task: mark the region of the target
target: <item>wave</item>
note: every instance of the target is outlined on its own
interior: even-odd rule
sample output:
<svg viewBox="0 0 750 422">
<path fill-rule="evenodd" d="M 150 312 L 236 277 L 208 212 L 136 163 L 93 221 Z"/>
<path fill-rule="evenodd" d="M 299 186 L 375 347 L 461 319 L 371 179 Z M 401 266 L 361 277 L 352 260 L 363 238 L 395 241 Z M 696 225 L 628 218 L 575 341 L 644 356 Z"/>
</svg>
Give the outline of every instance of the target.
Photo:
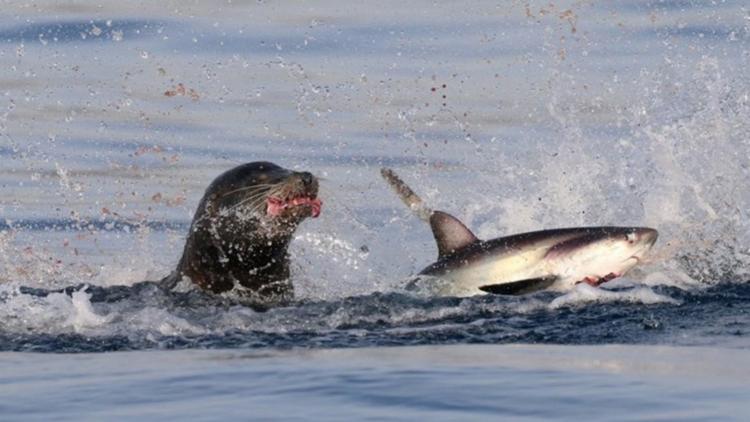
<svg viewBox="0 0 750 422">
<path fill-rule="evenodd" d="M 200 291 L 174 292 L 161 289 L 157 283 L 110 287 L 80 286 L 59 291 L 49 291 L 8 284 L 0 285 L 0 351 L 91 352 L 118 350 L 205 348 L 294 348 L 349 347 L 471 343 L 523 343 L 590 344 L 625 343 L 650 344 L 700 344 L 714 338 L 736 338 L 744 336 L 750 326 L 747 309 L 750 302 L 750 283 L 723 283 L 703 289 L 681 289 L 668 286 L 621 288 L 610 290 L 581 286 L 563 295 L 546 292 L 518 297 L 489 295 L 466 298 L 426 297 L 400 292 L 376 293 L 333 300 L 302 300 L 291 306 L 259 312 L 236 303 L 231 297 L 211 295 Z"/>
</svg>

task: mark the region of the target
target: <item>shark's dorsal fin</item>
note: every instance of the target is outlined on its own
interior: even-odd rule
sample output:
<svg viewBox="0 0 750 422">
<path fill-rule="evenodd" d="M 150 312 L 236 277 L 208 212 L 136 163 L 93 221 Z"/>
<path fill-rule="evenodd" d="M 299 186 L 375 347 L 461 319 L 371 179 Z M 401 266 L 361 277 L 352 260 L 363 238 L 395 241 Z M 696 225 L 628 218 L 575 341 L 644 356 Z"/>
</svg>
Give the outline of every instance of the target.
<svg viewBox="0 0 750 422">
<path fill-rule="evenodd" d="M 437 243 L 439 254 L 439 259 L 449 255 L 474 243 L 479 241 L 475 235 L 461 222 L 456 218 L 446 213 L 439 211 L 434 211 L 430 217 L 430 223 L 434 237 Z"/>
</svg>

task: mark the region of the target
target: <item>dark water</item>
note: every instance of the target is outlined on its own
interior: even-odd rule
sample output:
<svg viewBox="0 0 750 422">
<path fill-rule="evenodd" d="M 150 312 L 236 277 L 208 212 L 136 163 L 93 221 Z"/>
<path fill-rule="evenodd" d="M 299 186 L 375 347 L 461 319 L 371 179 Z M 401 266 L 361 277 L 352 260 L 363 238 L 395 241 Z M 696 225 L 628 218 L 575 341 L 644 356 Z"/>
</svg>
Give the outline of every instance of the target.
<svg viewBox="0 0 750 422">
<path fill-rule="evenodd" d="M 73 291 L 87 292 L 93 314 L 107 318 L 98 322 L 99 328 L 85 328 L 75 332 L 63 332 L 65 327 L 23 330 L 23 324 L 0 331 L 0 351 L 65 352 L 97 352 L 130 350 L 198 348 L 213 349 L 252 349 L 335 348 L 458 344 L 507 344 L 512 343 L 577 345 L 594 344 L 719 345 L 750 348 L 750 283 L 722 283 L 707 288 L 687 290 L 671 287 L 636 287 L 605 291 L 583 287 L 566 295 L 543 293 L 521 297 L 487 295 L 467 298 L 446 298 L 424 297 L 401 293 L 379 293 L 329 301 L 304 301 L 288 307 L 259 312 L 237 304 L 233 300 L 196 291 L 181 293 L 165 291 L 150 282 L 129 287 L 77 287 L 52 295 L 58 300 L 66 300 Z M 0 303 L 34 300 L 39 312 L 46 312 L 43 302 L 51 300 L 47 291 L 21 287 L 4 291 L 0 296 Z M 191 323 L 191 327 L 166 335 L 158 324 L 166 317 Z M 158 309 L 160 313 L 141 320 L 138 315 Z M 595 295 L 590 299 L 581 298 L 587 294 Z"/>
</svg>

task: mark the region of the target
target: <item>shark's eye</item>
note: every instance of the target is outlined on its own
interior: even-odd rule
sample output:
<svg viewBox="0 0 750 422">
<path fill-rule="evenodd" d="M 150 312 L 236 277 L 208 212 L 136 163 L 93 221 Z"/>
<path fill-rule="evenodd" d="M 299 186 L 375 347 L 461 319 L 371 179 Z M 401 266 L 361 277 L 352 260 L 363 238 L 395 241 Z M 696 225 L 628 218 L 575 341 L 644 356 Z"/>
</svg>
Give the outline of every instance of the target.
<svg viewBox="0 0 750 422">
<path fill-rule="evenodd" d="M 636 233 L 634 232 L 630 232 L 632 233 L 628 233 L 625 235 L 625 239 L 628 243 L 633 244 L 636 240 Z"/>
</svg>

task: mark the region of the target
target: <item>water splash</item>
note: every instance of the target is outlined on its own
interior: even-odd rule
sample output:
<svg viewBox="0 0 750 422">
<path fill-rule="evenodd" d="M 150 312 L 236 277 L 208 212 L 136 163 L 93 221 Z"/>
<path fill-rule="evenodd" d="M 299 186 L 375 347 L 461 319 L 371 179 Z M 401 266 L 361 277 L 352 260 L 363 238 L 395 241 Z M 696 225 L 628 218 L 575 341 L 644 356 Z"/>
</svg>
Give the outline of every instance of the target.
<svg viewBox="0 0 750 422">
<path fill-rule="evenodd" d="M 0 335 L 0 350 L 27 350 L 69 352 L 165 348 L 253 348 L 266 347 L 297 348 L 469 343 L 539 343 L 576 344 L 587 343 L 701 344 L 707 340 L 706 331 L 716 340 L 737 348 L 740 337 L 750 326 L 750 321 L 736 310 L 744 309 L 750 298 L 749 285 L 729 283 L 696 292 L 664 287 L 609 291 L 584 286 L 562 296 L 544 293 L 522 297 L 482 296 L 467 298 L 428 298 L 398 293 L 377 293 L 328 301 L 301 301 L 293 306 L 257 312 L 224 298 L 195 291 L 178 293 L 163 291 L 153 284 L 80 290 L 74 289 L 66 293 L 49 293 L 4 285 L 0 286 L 0 322 L 4 327 Z"/>
</svg>

